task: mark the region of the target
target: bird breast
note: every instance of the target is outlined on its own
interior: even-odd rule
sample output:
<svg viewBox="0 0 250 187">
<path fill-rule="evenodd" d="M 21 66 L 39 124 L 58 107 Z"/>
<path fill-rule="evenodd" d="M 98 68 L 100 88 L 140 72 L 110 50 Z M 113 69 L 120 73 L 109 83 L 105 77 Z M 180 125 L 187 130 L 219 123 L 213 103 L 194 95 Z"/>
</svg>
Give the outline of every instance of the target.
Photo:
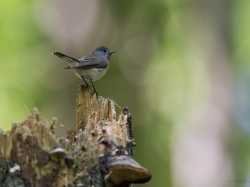
<svg viewBox="0 0 250 187">
<path fill-rule="evenodd" d="M 95 81 L 99 79 L 104 76 L 108 68 L 108 67 L 106 68 L 98 68 L 82 69 L 74 69 L 75 74 L 81 79 L 83 78 L 80 76 L 83 76 L 85 80 L 91 81 L 89 80 Z"/>
</svg>

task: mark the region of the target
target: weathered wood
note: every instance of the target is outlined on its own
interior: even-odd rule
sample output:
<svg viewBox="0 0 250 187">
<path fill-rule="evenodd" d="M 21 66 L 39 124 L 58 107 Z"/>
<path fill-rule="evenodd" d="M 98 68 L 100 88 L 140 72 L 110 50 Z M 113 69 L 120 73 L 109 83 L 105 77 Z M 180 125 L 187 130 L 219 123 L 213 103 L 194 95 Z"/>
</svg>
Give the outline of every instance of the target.
<svg viewBox="0 0 250 187">
<path fill-rule="evenodd" d="M 112 187 L 123 187 L 130 186 L 131 183 L 143 183 L 149 181 L 151 177 L 149 172 L 132 159 L 135 144 L 133 138 L 131 116 L 127 107 L 122 110 L 116 119 L 115 104 L 111 99 L 107 98 L 91 96 L 92 90 L 86 86 L 80 85 L 78 88 L 77 111 L 77 119 L 76 130 L 71 130 L 67 132 L 67 139 L 63 138 L 58 139 L 54 134 L 55 119 L 51 124 L 40 120 L 37 109 L 33 109 L 27 119 L 23 122 L 19 124 L 14 123 L 11 130 L 8 132 L 0 131 L 0 187 L 5 186 L 36 186 L 40 187 L 55 186 L 59 186 Z"/>
<path fill-rule="evenodd" d="M 88 87 L 81 85 L 78 88 L 77 111 L 77 118 L 76 135 L 77 139 L 74 153 L 80 156 L 84 155 L 85 159 L 87 157 L 92 160 L 89 162 L 84 161 L 85 163 L 82 167 L 90 168 L 98 162 L 98 158 L 100 154 L 104 154 L 103 146 L 97 142 L 103 136 L 108 138 L 114 142 L 118 146 L 122 146 L 125 148 L 128 142 L 133 142 L 133 140 L 128 133 L 129 132 L 126 125 L 127 123 L 127 113 L 126 115 L 121 112 L 117 120 L 116 121 L 116 116 L 115 105 L 113 100 L 99 96 L 97 100 L 94 94 L 92 97 L 91 94 L 92 90 Z M 82 149 L 83 145 L 85 147 Z"/>
<path fill-rule="evenodd" d="M 100 96 L 97 99 L 95 94 L 91 96 L 92 92 L 92 89 L 83 85 L 79 85 L 78 88 L 77 110 L 76 113 L 76 129 L 77 133 L 80 129 L 84 130 L 86 125 L 88 121 L 88 117 L 92 114 L 98 111 L 100 119 L 104 119 L 115 120 L 116 116 L 115 108 L 114 106 L 114 102 L 110 99 L 102 98 L 104 97 Z"/>
<path fill-rule="evenodd" d="M 69 168 L 62 157 L 57 160 L 52 160 L 50 157 L 50 151 L 56 146 L 60 145 L 57 137 L 53 133 L 51 129 L 49 124 L 43 121 L 39 118 L 39 114 L 37 109 L 33 109 L 30 113 L 29 117 L 23 122 L 19 124 L 15 123 L 12 126 L 11 130 L 8 132 L 2 132 L 0 135 L 0 164 L 1 168 L 10 168 L 5 173 L 3 172 L 0 173 L 0 182 L 2 186 L 15 186 L 22 183 L 23 184 L 19 186 L 37 186 L 41 187 L 50 186 L 58 186 L 67 185 L 73 183 L 73 168 Z M 15 170 L 15 163 L 17 167 L 16 172 L 11 172 L 11 168 Z"/>
</svg>

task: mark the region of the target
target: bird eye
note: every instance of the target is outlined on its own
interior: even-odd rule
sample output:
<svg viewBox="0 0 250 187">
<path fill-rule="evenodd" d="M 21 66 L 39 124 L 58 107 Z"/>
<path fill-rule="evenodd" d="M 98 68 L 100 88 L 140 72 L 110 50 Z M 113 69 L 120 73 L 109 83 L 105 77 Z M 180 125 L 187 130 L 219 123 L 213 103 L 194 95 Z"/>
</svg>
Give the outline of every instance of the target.
<svg viewBox="0 0 250 187">
<path fill-rule="evenodd" d="M 102 51 L 106 53 L 106 49 L 105 49 Z"/>
</svg>

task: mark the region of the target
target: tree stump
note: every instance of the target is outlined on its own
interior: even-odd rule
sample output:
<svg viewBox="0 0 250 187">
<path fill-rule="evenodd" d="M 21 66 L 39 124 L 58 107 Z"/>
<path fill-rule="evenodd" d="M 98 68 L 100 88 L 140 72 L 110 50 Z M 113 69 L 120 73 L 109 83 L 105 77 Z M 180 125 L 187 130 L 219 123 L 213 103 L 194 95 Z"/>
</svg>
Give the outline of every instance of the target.
<svg viewBox="0 0 250 187">
<path fill-rule="evenodd" d="M 14 123 L 10 131 L 6 132 L 0 129 L 0 187 L 10 186 L 31 187 L 65 186 L 104 187 L 122 187 L 131 186 L 135 183 L 143 183 L 148 182 L 151 178 L 151 174 L 143 167 L 133 159 L 135 143 L 133 139 L 131 116 L 127 107 L 124 108 L 116 119 L 115 103 L 111 99 L 107 98 L 91 96 L 92 90 L 88 87 L 79 84 L 76 114 L 77 121 L 75 130 L 68 130 L 66 138 L 57 138 L 54 133 L 55 120 L 51 124 L 40 119 L 37 109 L 33 109 L 26 120 L 20 124 Z"/>
</svg>

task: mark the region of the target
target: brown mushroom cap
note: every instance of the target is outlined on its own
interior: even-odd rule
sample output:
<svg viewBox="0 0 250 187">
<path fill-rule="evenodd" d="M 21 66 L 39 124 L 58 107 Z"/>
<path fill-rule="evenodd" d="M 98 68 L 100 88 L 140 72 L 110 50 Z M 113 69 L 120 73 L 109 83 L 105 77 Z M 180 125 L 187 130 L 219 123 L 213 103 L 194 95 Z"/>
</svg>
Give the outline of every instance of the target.
<svg viewBox="0 0 250 187">
<path fill-rule="evenodd" d="M 131 158 L 123 155 L 112 159 L 108 165 L 109 171 L 109 175 L 110 179 L 115 183 L 113 184 L 119 185 L 123 183 L 144 183 L 148 182 L 151 178 L 152 177 L 148 170 L 145 168 L 141 166 L 141 165 Z"/>
<path fill-rule="evenodd" d="M 66 155 L 65 150 L 63 148 L 59 147 L 56 147 L 52 149 L 49 153 L 51 159 L 55 161 L 59 161 L 60 159 L 64 159 L 64 158 Z"/>
<path fill-rule="evenodd" d="M 74 159 L 71 155 L 67 155 L 65 158 L 65 161 L 67 165 L 69 168 L 73 167 L 75 163 Z"/>
</svg>

